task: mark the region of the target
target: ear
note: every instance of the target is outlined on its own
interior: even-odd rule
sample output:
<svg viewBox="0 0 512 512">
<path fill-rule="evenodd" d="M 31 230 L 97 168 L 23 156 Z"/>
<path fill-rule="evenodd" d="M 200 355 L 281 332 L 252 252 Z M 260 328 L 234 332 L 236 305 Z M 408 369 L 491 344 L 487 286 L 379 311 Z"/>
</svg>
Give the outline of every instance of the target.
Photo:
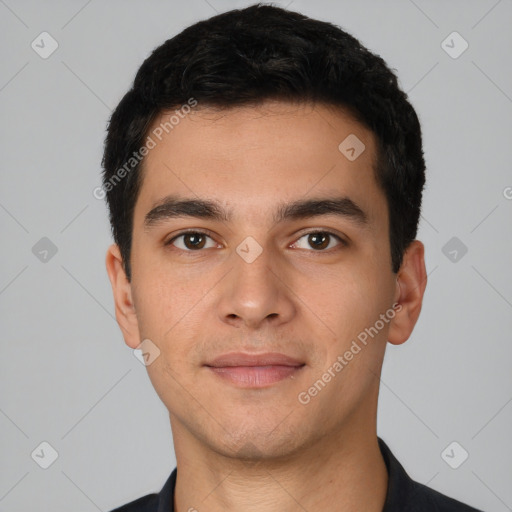
<svg viewBox="0 0 512 512">
<path fill-rule="evenodd" d="M 134 349 L 138 347 L 140 343 L 140 338 L 136 313 L 132 298 L 132 291 L 131 284 L 128 280 L 124 269 L 122 257 L 119 248 L 117 244 L 112 244 L 108 249 L 106 255 L 106 267 L 113 291 L 116 318 L 124 337 L 125 342 L 130 348 Z"/>
<path fill-rule="evenodd" d="M 418 319 L 421 310 L 423 298 L 427 282 L 427 277 L 424 259 L 424 246 L 422 242 L 414 240 L 405 251 L 402 264 L 397 274 L 397 286 L 395 298 L 396 307 L 395 308 L 396 315 L 391 322 L 388 335 L 388 341 L 393 344 L 398 345 L 403 343 L 409 338 Z"/>
</svg>

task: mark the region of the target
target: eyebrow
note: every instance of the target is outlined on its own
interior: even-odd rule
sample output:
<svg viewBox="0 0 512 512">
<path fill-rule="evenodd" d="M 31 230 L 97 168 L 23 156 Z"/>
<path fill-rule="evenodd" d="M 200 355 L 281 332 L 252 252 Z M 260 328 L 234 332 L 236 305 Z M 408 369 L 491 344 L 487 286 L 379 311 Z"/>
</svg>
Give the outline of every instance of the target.
<svg viewBox="0 0 512 512">
<path fill-rule="evenodd" d="M 336 197 L 334 198 L 303 199 L 279 205 L 273 216 L 273 221 L 277 223 L 289 220 L 299 220 L 312 217 L 333 215 L 345 218 L 359 225 L 363 226 L 368 224 L 368 216 L 354 201 L 347 197 Z M 215 221 L 230 222 L 233 212 L 225 210 L 221 204 L 211 200 L 191 198 L 184 198 L 171 195 L 165 197 L 156 203 L 152 209 L 146 214 L 144 221 L 144 228 L 148 230 L 160 223 L 170 219 L 189 217 L 205 219 Z"/>
</svg>

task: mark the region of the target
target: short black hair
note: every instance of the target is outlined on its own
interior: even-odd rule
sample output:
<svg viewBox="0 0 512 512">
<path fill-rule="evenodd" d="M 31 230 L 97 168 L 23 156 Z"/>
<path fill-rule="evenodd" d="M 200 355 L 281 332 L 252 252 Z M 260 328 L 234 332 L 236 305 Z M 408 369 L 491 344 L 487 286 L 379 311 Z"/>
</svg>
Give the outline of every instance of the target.
<svg viewBox="0 0 512 512">
<path fill-rule="evenodd" d="M 147 139 L 148 131 L 160 113 L 189 104 L 192 99 L 202 107 L 229 108 L 258 104 L 268 100 L 280 100 L 292 102 L 316 102 L 341 107 L 374 134 L 377 144 L 376 180 L 386 196 L 389 214 L 392 270 L 398 272 L 406 249 L 416 236 L 420 213 L 425 174 L 421 129 L 417 114 L 398 84 L 397 77 L 380 56 L 370 52 L 355 38 L 334 24 L 309 18 L 301 14 L 274 6 L 259 3 L 248 7 L 225 12 L 190 26 L 155 49 L 143 63 L 137 73 L 132 87 L 122 99 L 112 114 L 108 125 L 103 158 L 103 189 L 107 199 L 113 236 L 120 249 L 127 278 L 131 280 L 130 259 L 134 208 L 142 182 L 142 157 L 140 151 Z"/>
</svg>

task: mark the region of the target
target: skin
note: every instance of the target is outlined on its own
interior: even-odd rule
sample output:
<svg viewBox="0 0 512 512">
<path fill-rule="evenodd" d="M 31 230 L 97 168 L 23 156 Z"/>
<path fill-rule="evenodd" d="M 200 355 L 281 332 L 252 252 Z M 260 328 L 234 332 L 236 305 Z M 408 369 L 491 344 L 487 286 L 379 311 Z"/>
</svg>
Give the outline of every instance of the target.
<svg viewBox="0 0 512 512">
<path fill-rule="evenodd" d="M 342 110 L 318 104 L 292 104 L 268 101 L 257 107 L 234 108 L 220 112 L 198 106 L 151 150 L 144 161 L 144 179 L 134 212 L 131 283 L 127 281 L 118 246 L 109 247 L 105 262 L 114 293 L 116 316 L 127 345 L 134 350 L 146 338 L 160 349 L 160 355 L 146 368 L 152 383 L 169 412 L 178 470 L 175 498 L 176 511 L 263 511 L 333 510 L 382 511 L 389 477 L 377 443 L 376 419 L 379 378 L 387 341 L 396 345 L 407 341 L 419 316 L 426 283 L 423 243 L 415 241 L 409 246 L 398 274 L 392 272 L 386 197 L 375 181 L 375 136 Z M 281 352 L 306 363 L 299 373 L 262 389 L 238 388 L 220 378 L 203 365 L 219 355 L 236 351 L 251 353 Z M 230 222 L 193 217 L 169 218 L 145 230 L 144 217 L 160 199 L 168 195 L 215 200 L 233 215 Z M 341 197 L 349 197 L 368 216 L 365 224 L 333 214 L 274 222 L 273 213 L 280 204 L 302 199 Z M 306 404 L 299 403 L 298 394 L 308 390 L 350 347 L 358 334 L 371 326 L 396 303 L 400 304 L 391 320 Z M 339 143 L 353 133 L 365 144 L 365 152 L 351 162 L 338 149 Z M 250 264 L 235 251 L 248 235 L 256 240 L 263 252 Z M 208 230 L 205 248 L 193 249 L 189 239 L 181 237 L 166 245 L 182 229 Z M 307 232 L 333 232 L 348 243 L 344 245 L 332 236 L 324 249 L 310 245 Z"/>
</svg>

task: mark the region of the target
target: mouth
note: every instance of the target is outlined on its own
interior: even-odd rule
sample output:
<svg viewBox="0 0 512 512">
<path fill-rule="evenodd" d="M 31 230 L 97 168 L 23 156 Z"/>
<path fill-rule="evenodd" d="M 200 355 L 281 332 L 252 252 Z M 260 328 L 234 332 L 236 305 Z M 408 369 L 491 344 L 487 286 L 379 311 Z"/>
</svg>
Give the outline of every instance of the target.
<svg viewBox="0 0 512 512">
<path fill-rule="evenodd" d="M 305 363 L 285 355 L 276 353 L 256 354 L 254 355 L 242 353 L 231 353 L 219 357 L 205 365 L 213 374 L 227 382 L 239 387 L 248 388 L 261 388 L 266 387 L 289 378 L 293 378 L 305 365 Z"/>
</svg>

